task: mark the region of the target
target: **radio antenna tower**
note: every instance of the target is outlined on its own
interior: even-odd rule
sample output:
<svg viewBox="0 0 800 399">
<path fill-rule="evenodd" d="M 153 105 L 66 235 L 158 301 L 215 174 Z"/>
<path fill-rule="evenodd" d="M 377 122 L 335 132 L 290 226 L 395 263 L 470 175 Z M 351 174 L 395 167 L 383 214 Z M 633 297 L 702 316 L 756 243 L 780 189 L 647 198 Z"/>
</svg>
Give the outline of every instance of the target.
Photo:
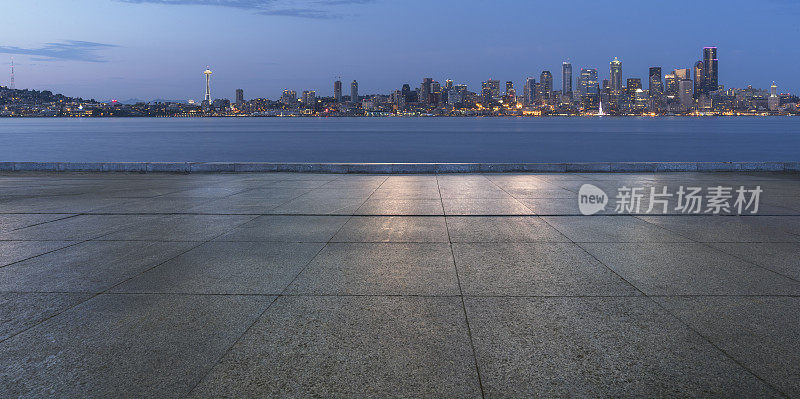
<svg viewBox="0 0 800 399">
<path fill-rule="evenodd" d="M 12 56 L 11 61 L 11 74 L 10 85 L 10 89 L 13 90 L 15 89 L 15 77 L 14 64 L 14 60 Z"/>
</svg>

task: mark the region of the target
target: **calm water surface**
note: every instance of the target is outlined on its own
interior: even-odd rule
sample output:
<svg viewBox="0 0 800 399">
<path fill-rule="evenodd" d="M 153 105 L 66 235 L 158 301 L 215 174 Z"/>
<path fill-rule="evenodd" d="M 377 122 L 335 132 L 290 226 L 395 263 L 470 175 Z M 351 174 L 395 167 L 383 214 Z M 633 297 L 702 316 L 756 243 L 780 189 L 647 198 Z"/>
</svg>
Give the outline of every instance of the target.
<svg viewBox="0 0 800 399">
<path fill-rule="evenodd" d="M 0 118 L 0 161 L 211 161 L 288 162 L 580 162 L 605 161 L 800 161 L 800 117 L 727 117 L 723 118 L 326 118 L 185 118 L 58 119 L 54 118 L 19 119 Z"/>
</svg>

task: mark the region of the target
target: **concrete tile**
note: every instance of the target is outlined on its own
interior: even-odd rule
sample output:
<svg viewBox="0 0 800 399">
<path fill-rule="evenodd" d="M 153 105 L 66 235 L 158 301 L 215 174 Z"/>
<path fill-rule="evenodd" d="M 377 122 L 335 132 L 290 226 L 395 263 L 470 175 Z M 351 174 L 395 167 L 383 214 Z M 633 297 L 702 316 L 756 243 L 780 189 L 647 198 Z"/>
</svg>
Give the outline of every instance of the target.
<svg viewBox="0 0 800 399">
<path fill-rule="evenodd" d="M 423 188 L 415 187 L 404 189 L 399 189 L 391 188 L 393 189 L 380 188 L 374 191 L 369 199 L 382 200 L 436 200 L 440 201 L 440 194 L 437 186 L 432 187 L 425 187 Z"/>
<path fill-rule="evenodd" d="M 333 236 L 348 220 L 349 216 L 302 216 L 268 215 L 259 217 L 236 228 L 230 232 L 216 239 L 216 241 L 254 241 L 277 242 L 328 242 Z"/>
<path fill-rule="evenodd" d="M 75 215 L 49 214 L 0 214 L 0 233 L 5 233 L 10 231 L 27 227 L 38 224 L 49 222 L 74 216 Z"/>
<path fill-rule="evenodd" d="M 492 185 L 475 187 L 476 186 L 441 186 L 440 189 L 441 197 L 447 199 L 512 199 L 511 195 L 497 187 Z"/>
<path fill-rule="evenodd" d="M 101 295 L 0 344 L 0 397 L 39 397 L 106 398 L 119 396 L 173 398 L 184 397 L 267 306 L 273 298 L 228 296 Z"/>
<path fill-rule="evenodd" d="M 116 284 L 136 275 L 191 248 L 193 243 L 98 241 L 92 241 L 79 244 L 4 267 L 0 268 L 0 291 L 57 292 L 101 292 Z"/>
<path fill-rule="evenodd" d="M 371 191 L 377 189 L 386 180 L 386 176 L 364 176 L 360 177 L 354 176 L 342 176 L 344 177 L 329 182 L 318 188 L 319 189 L 344 189 L 348 191 Z"/>
<path fill-rule="evenodd" d="M 91 294 L 64 294 L 34 293 L 0 293 L 0 342 L 57 314 L 64 310 L 77 304 L 82 301 L 90 298 Z"/>
<path fill-rule="evenodd" d="M 265 188 L 258 188 L 252 189 L 226 197 L 225 199 L 235 200 L 238 199 L 270 199 L 287 201 L 291 199 L 296 198 L 311 191 L 310 189 L 272 188 L 269 187 Z"/>
<path fill-rule="evenodd" d="M 165 194 L 164 197 L 179 198 L 221 198 L 233 195 L 244 191 L 247 189 L 243 187 L 215 187 L 197 187 Z"/>
<path fill-rule="evenodd" d="M 276 198 L 245 198 L 240 197 L 236 198 L 230 198 L 216 199 L 187 209 L 187 213 L 218 214 L 242 214 L 247 215 L 267 213 L 278 206 L 288 201 L 288 200 Z"/>
<path fill-rule="evenodd" d="M 450 198 L 443 198 L 444 211 L 446 215 L 529 215 L 534 213 L 517 200 L 512 198 L 490 199 L 451 198 Z"/>
<path fill-rule="evenodd" d="M 116 215 L 80 215 L 74 217 L 55 221 L 0 234 L 0 240 L 53 240 L 57 241 L 70 240 L 85 240 L 100 237 L 144 222 L 149 223 L 162 219 L 164 216 Z"/>
<path fill-rule="evenodd" d="M 779 220 L 784 218 L 766 218 L 757 216 L 740 217 L 736 216 L 721 216 L 717 217 L 711 216 L 666 216 L 660 217 L 640 216 L 641 219 L 700 242 L 800 242 L 800 237 L 784 231 L 784 226 L 779 223 L 775 223 L 775 219 Z"/>
<path fill-rule="evenodd" d="M 557 217 L 546 216 L 541 218 L 566 236 L 576 242 L 689 242 L 690 240 L 631 216 L 573 216 Z"/>
<path fill-rule="evenodd" d="M 504 190 L 509 194 L 515 198 L 546 199 L 573 199 L 577 204 L 577 194 L 578 193 L 555 187 L 551 188 L 537 187 L 521 187 L 514 186 L 510 187 L 504 187 Z"/>
<path fill-rule="evenodd" d="M 589 243 L 580 245 L 629 282 L 649 295 L 773 295 L 800 294 L 800 283 L 740 260 L 734 257 L 700 244 L 688 243 Z"/>
<path fill-rule="evenodd" d="M 702 297 L 680 298 L 659 297 L 655 299 L 678 317 L 754 373 L 790 397 L 800 397 L 800 297 Z"/>
<path fill-rule="evenodd" d="M 444 217 L 417 217 L 395 216 L 390 217 L 366 216 L 358 216 L 350 219 L 333 238 L 331 242 L 448 242 L 448 233 Z"/>
<path fill-rule="evenodd" d="M 762 216 L 758 218 L 762 221 L 762 222 L 786 232 L 800 237 L 800 216 L 788 216 L 772 217 Z"/>
<path fill-rule="evenodd" d="M 534 216 L 510 216 L 494 217 L 490 216 L 470 217 L 447 216 L 447 224 L 451 242 L 568 242 L 568 239 L 541 219 Z"/>
<path fill-rule="evenodd" d="M 715 248 L 726 253 L 756 264 L 762 267 L 784 275 L 794 279 L 800 281 L 800 247 L 795 243 L 711 243 L 710 245 Z"/>
<path fill-rule="evenodd" d="M 190 212 L 191 209 L 212 200 L 208 198 L 183 198 L 160 197 L 156 198 L 143 198 L 128 200 L 120 200 L 115 204 L 94 209 L 89 212 L 93 213 L 132 214 L 166 213 L 164 214 Z"/>
<path fill-rule="evenodd" d="M 545 199 L 519 198 L 518 200 L 535 214 L 540 215 L 582 215 L 579 209 L 578 200 L 576 199 L 559 199 L 555 198 L 549 199 Z"/>
<path fill-rule="evenodd" d="M 325 187 L 313 189 L 306 193 L 300 198 L 319 200 L 344 199 L 367 199 L 375 190 L 371 188 L 362 188 L 358 187 L 350 188 L 345 187 L 337 188 L 326 188 Z"/>
<path fill-rule="evenodd" d="M 73 241 L 0 241 L 0 267 L 16 262 L 21 261 L 39 255 L 65 247 L 76 242 Z"/>
<path fill-rule="evenodd" d="M 778 397 L 782 396 L 749 373 L 647 298 L 466 298 L 466 306 L 486 397 Z"/>
<path fill-rule="evenodd" d="M 478 243 L 474 244 L 453 244 L 453 250 L 464 295 L 504 295 L 527 296 L 579 295 L 641 295 L 636 289 L 600 263 L 575 244 L 569 243 Z"/>
<path fill-rule="evenodd" d="M 456 275 L 449 245 L 444 243 L 333 243 L 327 245 L 287 290 L 291 294 L 338 295 L 459 295 Z"/>
<path fill-rule="evenodd" d="M 297 214 L 320 215 L 353 215 L 365 201 L 366 198 L 340 198 L 318 199 L 306 196 L 302 196 L 271 210 L 271 213 L 278 214 Z"/>
<path fill-rule="evenodd" d="M 107 198 L 91 195 L 82 194 L 84 195 L 53 195 L 37 197 L 24 196 L 21 198 L 10 200 L 0 200 L 0 208 L 3 212 L 14 213 L 61 213 L 65 214 L 86 212 L 96 208 L 116 204 L 119 200 L 115 198 Z"/>
<path fill-rule="evenodd" d="M 356 215 L 444 215 L 441 199 L 380 199 L 370 198 L 357 210 Z"/>
<path fill-rule="evenodd" d="M 206 241 L 225 233 L 253 219 L 253 216 L 231 215 L 173 215 L 130 226 L 127 228 L 102 237 L 103 240 L 151 240 L 174 241 Z"/>
<path fill-rule="evenodd" d="M 364 397 L 406 397 L 477 398 L 481 395 L 460 300 L 455 298 L 327 297 L 281 297 L 232 349 L 192 393 L 192 398 L 209 397 L 323 397 L 327 398 Z"/>
<path fill-rule="evenodd" d="M 210 242 L 193 249 L 114 288 L 112 292 L 140 293 L 238 294 L 279 294 L 317 254 L 324 244 L 320 243 L 270 243 L 248 242 Z"/>
</svg>

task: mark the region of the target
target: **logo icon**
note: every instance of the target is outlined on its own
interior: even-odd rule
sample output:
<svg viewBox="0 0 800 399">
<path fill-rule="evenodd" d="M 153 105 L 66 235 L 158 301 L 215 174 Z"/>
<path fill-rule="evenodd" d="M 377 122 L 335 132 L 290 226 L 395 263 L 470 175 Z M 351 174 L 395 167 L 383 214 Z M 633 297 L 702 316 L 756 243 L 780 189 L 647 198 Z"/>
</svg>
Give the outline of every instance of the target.
<svg viewBox="0 0 800 399">
<path fill-rule="evenodd" d="M 593 215 L 601 211 L 604 211 L 608 201 L 608 196 L 602 189 L 590 184 L 585 184 L 580 187 L 578 198 L 580 213 L 587 216 Z"/>
</svg>

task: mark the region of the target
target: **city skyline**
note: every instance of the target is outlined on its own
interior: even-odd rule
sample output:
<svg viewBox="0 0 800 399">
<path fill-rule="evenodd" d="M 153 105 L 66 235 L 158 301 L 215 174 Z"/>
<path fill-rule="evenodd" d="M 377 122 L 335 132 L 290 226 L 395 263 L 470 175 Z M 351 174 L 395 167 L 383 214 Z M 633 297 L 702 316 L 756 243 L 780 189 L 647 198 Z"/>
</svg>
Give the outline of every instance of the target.
<svg viewBox="0 0 800 399">
<path fill-rule="evenodd" d="M 542 70 L 552 71 L 556 88 L 561 88 L 561 62 L 570 60 L 576 77 L 581 68 L 598 68 L 605 79 L 605 66 L 614 55 L 625 63 L 628 76 L 647 80 L 648 67 L 659 65 L 666 70 L 695 67 L 696 49 L 712 42 L 724 50 L 725 67 L 718 77 L 729 86 L 769 86 L 773 80 L 788 91 L 798 92 L 800 78 L 791 69 L 800 59 L 800 50 L 792 43 L 799 30 L 793 22 L 800 8 L 792 2 L 774 0 L 747 5 L 748 13 L 741 12 L 744 2 L 708 1 L 693 6 L 691 12 L 632 1 L 620 1 L 609 7 L 599 7 L 595 2 L 579 1 L 566 5 L 537 2 L 505 1 L 488 7 L 478 1 L 405 2 L 385 1 L 254 1 L 76 0 L 68 3 L 44 0 L 31 4 L 20 2 L 10 20 L 0 28 L 0 85 L 9 85 L 11 56 L 16 59 L 16 87 L 55 91 L 84 98 L 203 99 L 195 81 L 197 68 L 210 64 L 215 73 L 215 93 L 233 93 L 236 88 L 247 87 L 248 96 L 274 98 L 285 88 L 311 89 L 323 96 L 333 95 L 330 83 L 340 75 L 345 83 L 358 79 L 361 93 L 386 93 L 399 88 L 396 82 L 415 82 L 421 76 L 434 76 L 440 80 L 450 79 L 476 87 L 489 77 L 521 83 L 529 76 L 538 77 Z M 530 15 L 547 15 L 530 23 Z"/>
</svg>

